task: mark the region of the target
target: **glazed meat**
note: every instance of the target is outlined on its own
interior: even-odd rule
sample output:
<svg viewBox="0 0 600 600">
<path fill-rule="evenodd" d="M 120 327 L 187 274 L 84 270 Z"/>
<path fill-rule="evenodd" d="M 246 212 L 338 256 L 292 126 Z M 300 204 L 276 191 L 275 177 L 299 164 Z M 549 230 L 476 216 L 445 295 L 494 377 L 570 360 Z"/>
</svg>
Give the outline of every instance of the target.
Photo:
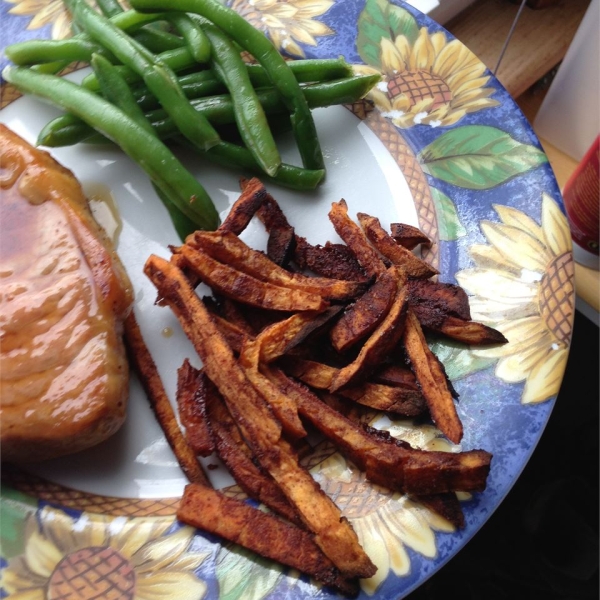
<svg viewBox="0 0 600 600">
<path fill-rule="evenodd" d="M 129 372 L 122 336 L 123 321 L 131 307 L 132 297 L 131 285 L 110 241 L 93 218 L 81 186 L 71 172 L 59 164 L 47 153 L 34 148 L 4 125 L 0 125 L 0 434 L 2 461 L 37 461 L 79 451 L 101 442 L 116 432 L 125 420 Z"/>
</svg>

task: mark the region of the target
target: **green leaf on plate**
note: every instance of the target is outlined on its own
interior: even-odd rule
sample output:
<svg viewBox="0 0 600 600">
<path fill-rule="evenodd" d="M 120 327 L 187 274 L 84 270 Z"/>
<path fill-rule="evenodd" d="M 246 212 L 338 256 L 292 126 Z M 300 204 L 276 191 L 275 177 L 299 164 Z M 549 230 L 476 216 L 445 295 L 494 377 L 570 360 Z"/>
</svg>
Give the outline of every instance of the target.
<svg viewBox="0 0 600 600">
<path fill-rule="evenodd" d="M 24 553 L 25 535 L 25 529 L 27 518 L 34 513 L 37 508 L 37 500 L 29 496 L 27 496 L 2 484 L 0 492 L 0 545 L 2 558 L 7 559 Z"/>
<path fill-rule="evenodd" d="M 441 240 L 446 241 L 453 241 L 463 236 L 467 233 L 459 219 L 454 202 L 445 194 L 436 188 L 430 187 L 432 198 L 434 203 L 438 222 L 439 234 Z"/>
<path fill-rule="evenodd" d="M 463 344 L 450 342 L 446 340 L 440 341 L 433 339 L 429 339 L 429 345 L 432 351 L 443 364 L 447 375 L 451 381 L 460 379 L 473 373 L 486 369 L 496 362 L 496 359 L 478 357 L 473 354 L 470 349 Z"/>
<path fill-rule="evenodd" d="M 502 130 L 491 126 L 473 125 L 456 128 L 443 134 L 423 149 L 419 155 L 419 159 L 425 172 L 436 178 L 456 186 L 477 190 L 486 190 L 499 185 L 548 161 L 546 155 L 535 146 L 521 143 Z"/>
<path fill-rule="evenodd" d="M 406 10 L 390 3 L 388 0 L 367 0 L 365 6 L 358 19 L 358 27 L 357 48 L 360 56 L 364 62 L 376 68 L 381 69 L 380 53 L 381 49 L 381 40 L 385 38 L 393 42 L 397 36 L 404 35 L 412 46 L 418 36 L 419 28 L 413 16 Z"/>
<path fill-rule="evenodd" d="M 227 545 L 221 549 L 217 558 L 216 573 L 219 584 L 219 600 L 260 600 L 269 595 L 279 582 L 283 570 L 283 566 L 263 558 L 243 548 L 231 545 Z"/>
</svg>

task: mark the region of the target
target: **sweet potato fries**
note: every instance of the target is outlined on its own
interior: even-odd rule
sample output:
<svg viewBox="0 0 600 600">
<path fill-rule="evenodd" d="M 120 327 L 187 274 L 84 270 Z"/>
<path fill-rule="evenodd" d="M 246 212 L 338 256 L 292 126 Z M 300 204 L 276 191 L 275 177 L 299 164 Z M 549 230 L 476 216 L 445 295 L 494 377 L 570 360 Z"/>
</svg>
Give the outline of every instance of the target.
<svg viewBox="0 0 600 600">
<path fill-rule="evenodd" d="M 211 532 L 295 568 L 349 596 L 358 592 L 357 579 L 374 576 L 376 567 L 361 546 L 352 526 L 299 460 L 308 446 L 307 431 L 318 431 L 373 483 L 410 495 L 460 527 L 464 519 L 455 491 L 480 492 L 485 488 L 492 455 L 481 449 L 457 452 L 424 451 L 356 420 L 360 411 L 430 419 L 452 443 L 460 443 L 463 430 L 452 387 L 441 364 L 427 344 L 427 330 L 472 344 L 505 343 L 500 332 L 471 320 L 467 297 L 459 287 L 430 280 L 437 272 L 409 250 L 429 240 L 417 229 L 396 224 L 388 234 L 375 217 L 361 213 L 352 221 L 345 200 L 333 204 L 328 218 L 347 245 L 313 246 L 296 234 L 276 202 L 258 180 L 243 181 L 243 192 L 219 231 L 194 233 L 166 259 L 152 254 L 143 269 L 158 291 L 157 303 L 171 307 L 202 362 L 202 370 L 194 369 L 187 360 L 179 371 L 177 400 L 183 433 L 177 437 L 172 430 L 178 426 L 173 412 L 163 411 L 157 414 L 185 471 L 195 477 L 186 489 L 178 515 L 181 521 Z M 213 489 L 203 473 L 189 467 L 189 453 L 205 456 L 214 449 L 244 492 L 270 509 L 268 514 Z M 272 241 L 266 254 L 249 247 L 239 236 L 254 217 L 262 221 Z M 165 397 L 159 382 L 141 370 L 150 398 Z M 213 297 L 201 298 L 195 290 L 200 281 L 212 288 Z M 341 271 L 326 257 L 351 256 Z M 319 267 L 317 276 L 300 272 L 314 258 Z"/>
</svg>

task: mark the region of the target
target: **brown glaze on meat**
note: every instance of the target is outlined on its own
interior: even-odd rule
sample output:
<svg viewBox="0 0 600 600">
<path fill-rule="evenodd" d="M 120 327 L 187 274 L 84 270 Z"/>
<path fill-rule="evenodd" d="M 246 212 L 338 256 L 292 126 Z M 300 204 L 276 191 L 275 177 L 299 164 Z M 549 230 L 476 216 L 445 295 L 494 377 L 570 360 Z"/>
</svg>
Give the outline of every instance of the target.
<svg viewBox="0 0 600 600">
<path fill-rule="evenodd" d="M 5 126 L 0 125 L 0 409 L 0 436 L 3 461 L 35 461 L 75 452 L 99 443 L 115 433 L 124 421 L 128 389 L 128 366 L 122 340 L 123 321 L 132 302 L 131 284 L 105 232 L 94 221 L 80 185 L 71 172 L 57 163 L 48 153 L 35 149 Z"/>
</svg>

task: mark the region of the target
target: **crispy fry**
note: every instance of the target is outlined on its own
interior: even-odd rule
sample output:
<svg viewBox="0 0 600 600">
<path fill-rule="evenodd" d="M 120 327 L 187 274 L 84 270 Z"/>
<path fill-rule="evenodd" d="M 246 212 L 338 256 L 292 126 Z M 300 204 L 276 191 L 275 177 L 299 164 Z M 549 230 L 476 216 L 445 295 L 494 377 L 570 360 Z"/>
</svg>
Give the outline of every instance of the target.
<svg viewBox="0 0 600 600">
<path fill-rule="evenodd" d="M 406 320 L 403 339 L 404 346 L 419 385 L 427 403 L 433 421 L 446 437 L 454 443 L 458 444 L 462 438 L 463 432 L 462 424 L 456 410 L 453 398 L 447 383 L 446 376 L 438 361 L 429 348 L 418 320 L 413 311 L 409 309 Z"/>
<path fill-rule="evenodd" d="M 394 239 L 389 235 L 381 225 L 378 218 L 362 213 L 358 213 L 357 217 L 368 239 L 382 255 L 388 259 L 394 264 L 403 268 L 409 277 L 414 278 L 428 278 L 438 273 L 438 271 L 425 262 L 414 255 L 411 251 L 396 243 Z"/>
<path fill-rule="evenodd" d="M 407 443 L 396 440 L 386 432 L 358 426 L 323 402 L 306 388 L 280 373 L 274 372 L 274 381 L 297 402 L 300 414 L 306 418 L 326 436 L 334 442 L 338 449 L 364 471 L 368 479 L 377 484 L 413 495 L 430 495 L 458 490 L 469 491 L 479 491 L 484 490 L 492 456 L 483 450 L 473 450 L 459 453 L 421 450 L 410 447 Z"/>
<path fill-rule="evenodd" d="M 214 450 L 214 443 L 206 419 L 205 404 L 207 379 L 201 370 L 194 368 L 187 358 L 178 370 L 176 398 L 180 420 L 185 432 L 185 437 L 189 445 L 196 455 L 209 456 Z"/>
<path fill-rule="evenodd" d="M 357 357 L 350 363 L 338 371 L 328 391 L 334 392 L 358 382 L 372 367 L 381 362 L 396 345 L 402 336 L 407 308 L 408 291 L 404 284 L 406 276 L 399 269 L 396 274 L 396 288 L 395 297 L 388 313 L 362 347 Z"/>
<path fill-rule="evenodd" d="M 395 242 L 409 250 L 414 249 L 418 244 L 430 245 L 431 241 L 428 236 L 424 234 L 421 230 L 414 226 L 402 223 L 392 223 L 390 226 L 391 236 Z"/>
<path fill-rule="evenodd" d="M 305 430 L 299 418 L 296 404 L 286 396 L 263 375 L 259 370 L 260 340 L 256 339 L 252 340 L 246 339 L 242 346 L 239 358 L 239 362 L 251 383 L 271 407 L 274 414 L 280 422 L 284 431 L 291 440 L 301 439 L 307 435 Z"/>
<path fill-rule="evenodd" d="M 181 252 L 191 269 L 208 285 L 222 294 L 243 303 L 269 309 L 285 311 L 318 311 L 323 310 L 329 305 L 321 296 L 299 290 L 290 289 L 264 282 L 215 260 L 205 253 L 185 244 L 181 248 Z"/>
<path fill-rule="evenodd" d="M 184 437 L 182 433 L 152 357 L 146 345 L 133 312 L 131 312 L 125 320 L 125 338 L 130 356 L 146 392 L 152 409 L 182 470 L 190 482 L 210 485 L 206 476 L 196 456 Z"/>
<path fill-rule="evenodd" d="M 423 279 L 418 280 L 410 280 L 406 283 L 409 289 L 409 304 L 419 319 L 426 318 L 426 313 L 432 311 L 446 315 L 454 316 L 466 320 L 471 320 L 469 299 L 465 291 L 459 286 L 448 283 L 442 283 Z"/>
<path fill-rule="evenodd" d="M 212 317 L 220 332 L 224 337 L 229 345 L 235 352 L 239 354 L 246 339 L 251 339 L 246 332 L 240 329 L 239 326 L 213 313 Z"/>
<path fill-rule="evenodd" d="M 397 364 L 388 364 L 373 373 L 372 381 L 392 386 L 413 390 L 419 390 L 418 385 L 414 374 L 408 367 Z"/>
<path fill-rule="evenodd" d="M 439 319 L 435 319 L 425 318 L 415 312 L 422 326 L 426 328 L 466 344 L 477 345 L 504 344 L 508 342 L 504 335 L 497 330 L 478 322 L 465 320 L 452 316 L 446 316 Z"/>
<path fill-rule="evenodd" d="M 300 269 L 307 269 L 321 276 L 352 281 L 369 281 L 370 279 L 350 248 L 343 244 L 335 244 L 328 242 L 324 245 L 312 245 L 305 238 L 296 235 L 296 246 L 294 256 L 294 260 Z"/>
<path fill-rule="evenodd" d="M 368 335 L 381 323 L 388 313 L 396 294 L 397 286 L 397 279 L 395 270 L 390 268 L 377 278 L 374 284 L 353 304 L 348 308 L 342 316 L 330 330 L 330 339 L 334 348 L 339 352 L 344 352 Z"/>
<path fill-rule="evenodd" d="M 444 494 L 428 495 L 422 495 L 415 498 L 418 502 L 432 510 L 447 520 L 457 529 L 463 529 L 465 525 L 465 520 L 463 511 L 459 500 L 454 492 L 449 492 Z"/>
<path fill-rule="evenodd" d="M 270 231 L 267 241 L 266 254 L 274 263 L 284 268 L 287 268 L 294 255 L 296 244 L 296 238 L 294 228 L 288 229 L 277 228 Z"/>
<path fill-rule="evenodd" d="M 268 473 L 254 463 L 252 459 L 252 452 L 243 439 L 238 428 L 226 407 L 224 401 L 217 388 L 209 381 L 207 386 L 206 407 L 210 428 L 215 439 L 217 453 L 239 486 L 250 496 L 297 525 L 302 526 L 301 520 L 297 512 Z"/>
<path fill-rule="evenodd" d="M 364 282 L 353 282 L 316 277 L 308 277 L 299 273 L 292 273 L 279 266 L 262 253 L 251 248 L 243 241 L 235 235 L 229 232 L 209 232 L 199 231 L 188 238 L 187 244 L 195 248 L 200 249 L 218 261 L 228 264 L 245 273 L 260 280 L 275 285 L 319 295 L 328 300 L 345 301 L 353 298 L 364 292 L 366 288 Z"/>
<path fill-rule="evenodd" d="M 259 359 L 261 363 L 269 363 L 281 356 L 305 340 L 311 335 L 316 333 L 334 317 L 339 313 L 342 307 L 332 306 L 321 313 L 309 312 L 297 313 L 286 319 L 273 324 L 265 328 L 257 337 L 257 343 L 260 350 Z"/>
<path fill-rule="evenodd" d="M 233 205 L 226 217 L 220 226 L 218 231 L 231 232 L 238 235 L 245 229 L 250 221 L 267 197 L 267 192 L 262 183 L 257 178 L 253 178 L 244 182 L 242 186 L 242 193 Z"/>
<path fill-rule="evenodd" d="M 289 251 L 293 253 L 289 258 L 295 262 L 300 269 L 312 271 L 318 275 L 334 279 L 354 281 L 366 281 L 367 277 L 350 249 L 346 245 L 328 243 L 324 246 L 310 244 L 305 238 L 296 234 L 294 229 L 290 224 L 276 201 L 270 195 L 257 213 L 258 218 L 262 221 L 269 234 L 267 246 L 267 255 L 279 265 L 287 266 L 278 259 L 285 252 Z M 277 247 L 286 243 L 290 246 L 284 250 Z"/>
<path fill-rule="evenodd" d="M 271 475 L 300 514 L 306 527 L 315 534 L 315 541 L 345 577 L 371 577 L 377 570 L 360 545 L 357 537 L 349 522 L 341 518 L 339 509 L 304 468 L 300 466 L 289 445 L 281 437 L 281 428 L 264 401 L 252 386 L 202 304 L 179 270 L 167 261 L 153 255 L 147 260 L 144 271 L 157 288 L 161 299 L 170 305 L 197 351 L 205 367 L 206 372 L 224 398 L 230 411 L 248 444 L 261 464 Z"/>
<path fill-rule="evenodd" d="M 253 551 L 265 557 L 276 560 L 310 575 L 320 582 L 333 587 L 347 595 L 354 596 L 359 592 L 357 582 L 344 578 L 315 543 L 311 534 L 272 515 L 263 512 L 241 501 L 228 497 L 221 493 L 198 485 L 187 485 L 177 514 L 177 519 L 189 525 L 213 533 Z"/>
<path fill-rule="evenodd" d="M 357 403 L 367 407 L 408 417 L 422 414 L 426 408 L 424 399 L 419 390 L 393 387 L 376 383 L 366 382 L 358 385 L 346 387 L 337 393 Z M 321 390 L 328 390 L 334 378 L 339 370 L 324 364 L 295 357 L 284 357 L 282 361 L 282 367 L 285 373 L 295 377 L 311 387 Z"/>
<path fill-rule="evenodd" d="M 329 217 L 337 233 L 352 251 L 355 255 L 358 261 L 368 275 L 374 277 L 382 275 L 386 271 L 386 266 L 380 255 L 370 244 L 362 229 L 349 217 L 347 204 L 345 200 L 341 199 L 338 203 L 332 203 L 332 207 L 329 213 Z"/>
</svg>

